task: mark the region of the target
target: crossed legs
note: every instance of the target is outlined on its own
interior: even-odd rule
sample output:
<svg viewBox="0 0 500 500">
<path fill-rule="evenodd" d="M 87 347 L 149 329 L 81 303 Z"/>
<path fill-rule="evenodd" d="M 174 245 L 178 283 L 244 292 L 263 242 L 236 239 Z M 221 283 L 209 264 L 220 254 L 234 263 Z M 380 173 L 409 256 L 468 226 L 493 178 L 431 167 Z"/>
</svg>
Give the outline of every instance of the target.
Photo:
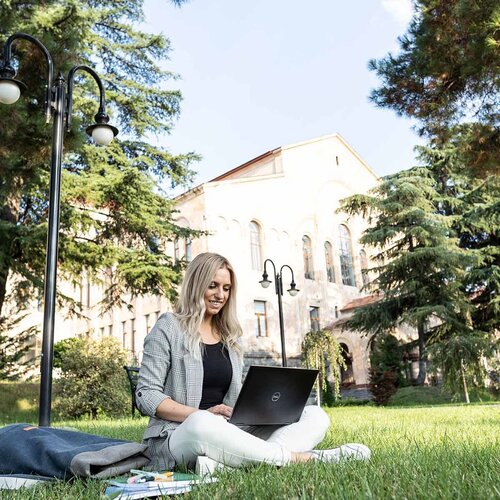
<svg viewBox="0 0 500 500">
<path fill-rule="evenodd" d="M 198 411 L 189 416 L 169 437 L 169 449 L 178 464 L 192 465 L 198 456 L 206 456 L 216 461 L 232 467 L 237 467 L 249 463 L 264 462 L 276 465 L 284 465 L 290 462 L 310 459 L 310 455 L 306 452 L 313 449 L 323 438 L 330 424 L 328 416 L 322 409 L 316 406 L 308 406 L 304 410 L 299 421 L 293 424 L 281 427 L 254 426 L 244 430 L 207 411 Z"/>
</svg>

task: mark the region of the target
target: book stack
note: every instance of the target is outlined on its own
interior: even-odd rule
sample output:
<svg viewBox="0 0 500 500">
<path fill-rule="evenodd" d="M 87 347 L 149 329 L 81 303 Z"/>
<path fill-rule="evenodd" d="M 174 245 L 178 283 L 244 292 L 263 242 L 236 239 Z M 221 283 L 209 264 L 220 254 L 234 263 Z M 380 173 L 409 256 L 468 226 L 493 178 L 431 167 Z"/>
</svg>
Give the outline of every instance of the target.
<svg viewBox="0 0 500 500">
<path fill-rule="evenodd" d="M 121 477 L 108 481 L 108 485 L 105 491 L 105 497 L 114 500 L 129 500 L 166 495 L 182 494 L 191 490 L 194 485 L 202 483 L 205 484 L 215 481 L 215 478 L 206 477 L 202 478 L 195 474 L 171 472 L 172 471 L 160 472 L 150 472 L 138 470 L 132 470 L 132 476 L 128 477 Z"/>
</svg>

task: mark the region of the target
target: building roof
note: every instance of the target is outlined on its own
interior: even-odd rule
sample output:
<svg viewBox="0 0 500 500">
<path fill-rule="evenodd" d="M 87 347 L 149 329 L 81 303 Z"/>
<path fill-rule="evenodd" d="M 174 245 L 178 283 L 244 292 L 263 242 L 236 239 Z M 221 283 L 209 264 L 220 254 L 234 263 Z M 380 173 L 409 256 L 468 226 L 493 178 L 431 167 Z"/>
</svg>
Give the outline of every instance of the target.
<svg viewBox="0 0 500 500">
<path fill-rule="evenodd" d="M 328 140 L 334 138 L 338 139 L 361 163 L 367 170 L 371 174 L 375 177 L 378 178 L 377 174 L 364 161 L 354 149 L 337 133 L 327 135 L 275 148 L 264 153 L 208 181 L 196 186 L 181 194 L 174 198 L 179 201 L 189 197 L 189 195 L 196 195 L 201 193 L 205 185 L 216 182 L 232 179 L 235 174 L 240 174 L 247 170 L 251 169 L 254 165 L 267 158 L 269 158 L 280 153 L 284 150 L 291 149 L 319 141 Z"/>
<path fill-rule="evenodd" d="M 269 151 L 259 156 L 248 161 L 243 164 L 236 167 L 212 179 L 207 182 L 216 182 L 230 178 L 234 174 L 246 169 L 248 167 L 264 159 L 273 155 L 281 150 L 281 147 Z"/>
<path fill-rule="evenodd" d="M 380 294 L 371 295 L 355 299 L 351 301 L 344 305 L 341 309 L 342 312 L 352 310 L 357 308 L 362 307 L 378 302 L 381 298 Z"/>
</svg>

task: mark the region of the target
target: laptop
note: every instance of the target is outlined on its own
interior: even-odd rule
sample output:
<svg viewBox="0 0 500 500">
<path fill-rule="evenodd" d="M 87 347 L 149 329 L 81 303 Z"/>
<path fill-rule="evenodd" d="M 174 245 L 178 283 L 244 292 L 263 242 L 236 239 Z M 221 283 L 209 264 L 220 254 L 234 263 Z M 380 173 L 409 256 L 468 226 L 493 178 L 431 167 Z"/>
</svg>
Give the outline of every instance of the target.
<svg viewBox="0 0 500 500">
<path fill-rule="evenodd" d="M 238 425 L 284 425 L 293 423 L 298 421 L 306 404 L 319 370 L 312 369 L 260 366 L 251 365 L 249 369 L 229 422 Z"/>
</svg>

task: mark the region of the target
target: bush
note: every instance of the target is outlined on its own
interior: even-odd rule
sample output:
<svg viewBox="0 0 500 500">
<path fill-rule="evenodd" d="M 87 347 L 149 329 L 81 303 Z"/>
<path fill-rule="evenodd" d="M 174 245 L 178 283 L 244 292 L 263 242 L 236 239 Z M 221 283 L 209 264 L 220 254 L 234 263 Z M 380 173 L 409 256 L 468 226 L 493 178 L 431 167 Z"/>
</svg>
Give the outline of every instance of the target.
<svg viewBox="0 0 500 500">
<path fill-rule="evenodd" d="M 370 357 L 370 364 L 372 368 L 376 368 L 380 372 L 391 372 L 395 374 L 396 378 L 396 382 L 398 387 L 405 385 L 404 368 L 402 351 L 402 347 L 397 338 L 389 334 L 382 335 L 373 341 L 373 345 Z"/>
<path fill-rule="evenodd" d="M 372 399 L 376 405 L 387 405 L 390 399 L 397 391 L 397 377 L 395 373 L 391 371 L 381 371 L 377 369 L 370 368 L 370 388 L 372 395 Z"/>
<path fill-rule="evenodd" d="M 71 337 L 62 340 L 54 344 L 53 361 L 53 368 L 62 368 L 63 359 L 70 348 L 74 345 L 80 345 L 81 339 L 75 337 Z"/>
<path fill-rule="evenodd" d="M 370 381 L 370 388 L 372 395 L 372 399 L 376 405 L 386 405 L 397 390 L 404 382 L 402 352 L 399 342 L 393 335 L 387 334 L 379 337 L 373 342 L 372 351 L 370 357 L 370 369 L 369 373 Z"/>
<path fill-rule="evenodd" d="M 127 412 L 130 402 L 130 395 L 126 377 L 123 367 L 126 363 L 127 355 L 116 339 L 108 337 L 100 341 L 96 341 L 89 339 L 75 339 L 65 344 L 65 349 L 61 351 L 61 378 L 59 383 L 60 397 L 55 405 L 61 416 L 65 418 L 74 418 L 89 417 L 94 419 L 100 416 L 121 416 Z"/>
</svg>

